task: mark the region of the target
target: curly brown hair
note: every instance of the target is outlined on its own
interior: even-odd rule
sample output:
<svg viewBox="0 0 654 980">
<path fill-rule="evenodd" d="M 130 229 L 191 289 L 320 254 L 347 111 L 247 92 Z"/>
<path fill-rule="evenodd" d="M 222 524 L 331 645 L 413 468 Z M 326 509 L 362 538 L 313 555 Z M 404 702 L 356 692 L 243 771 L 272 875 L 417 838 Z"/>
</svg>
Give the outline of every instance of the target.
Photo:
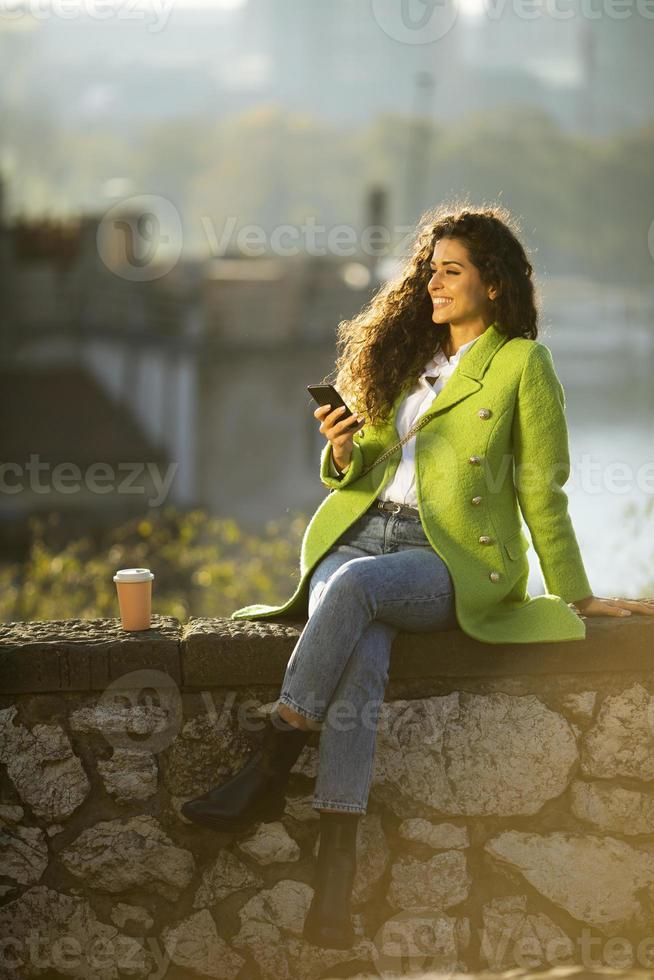
<svg viewBox="0 0 654 980">
<path fill-rule="evenodd" d="M 464 245 L 485 286 L 497 286 L 499 294 L 493 302 L 495 328 L 507 336 L 536 339 L 538 314 L 531 264 L 518 238 L 517 222 L 505 207 L 497 205 L 470 211 L 466 205 L 449 203 L 425 212 L 420 219 L 410 245 L 409 254 L 397 276 L 383 284 L 355 318 L 339 322 L 337 329 L 337 361 L 329 379 L 340 390 L 351 409 L 375 424 L 387 418 L 398 394 L 410 378 L 416 381 L 449 333 L 449 324 L 433 324 L 432 303 L 427 288 L 431 275 L 430 264 L 436 242 L 445 237 L 459 239 Z"/>
</svg>

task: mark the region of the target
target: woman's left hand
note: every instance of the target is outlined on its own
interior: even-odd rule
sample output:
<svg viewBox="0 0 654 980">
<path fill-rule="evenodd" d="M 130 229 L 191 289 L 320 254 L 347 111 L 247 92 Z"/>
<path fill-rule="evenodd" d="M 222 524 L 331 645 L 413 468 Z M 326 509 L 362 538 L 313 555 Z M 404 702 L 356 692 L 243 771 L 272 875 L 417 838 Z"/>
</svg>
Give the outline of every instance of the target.
<svg viewBox="0 0 654 980">
<path fill-rule="evenodd" d="M 584 599 L 568 604 L 571 608 L 584 616 L 626 616 L 633 613 L 648 615 L 654 615 L 654 599 L 632 599 L 616 597 L 608 598 L 590 596 Z"/>
</svg>

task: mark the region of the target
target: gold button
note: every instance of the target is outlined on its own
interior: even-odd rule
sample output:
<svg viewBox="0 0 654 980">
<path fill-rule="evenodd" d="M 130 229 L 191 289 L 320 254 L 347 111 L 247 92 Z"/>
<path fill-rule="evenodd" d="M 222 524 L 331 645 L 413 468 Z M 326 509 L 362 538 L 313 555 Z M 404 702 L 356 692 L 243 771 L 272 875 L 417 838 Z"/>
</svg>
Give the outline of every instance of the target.
<svg viewBox="0 0 654 980">
<path fill-rule="evenodd" d="M 492 413 L 490 409 L 486 408 L 482 408 L 478 410 L 478 414 L 479 418 L 484 419 L 489 419 Z"/>
<path fill-rule="evenodd" d="M 483 498 L 480 496 L 476 496 L 471 499 L 472 506 L 473 505 L 477 506 L 477 505 L 481 504 Z"/>
<path fill-rule="evenodd" d="M 492 571 L 489 575 L 489 579 L 494 583 L 499 581 L 501 576 L 500 577 L 500 573 L 496 571 Z"/>
<path fill-rule="evenodd" d="M 479 543 L 484 545 L 488 545 L 492 543 L 492 538 L 486 535 L 483 535 L 479 537 Z"/>
<path fill-rule="evenodd" d="M 479 465 L 481 462 L 481 457 L 474 455 L 470 457 L 469 458 L 469 463 L 473 465 Z"/>
</svg>

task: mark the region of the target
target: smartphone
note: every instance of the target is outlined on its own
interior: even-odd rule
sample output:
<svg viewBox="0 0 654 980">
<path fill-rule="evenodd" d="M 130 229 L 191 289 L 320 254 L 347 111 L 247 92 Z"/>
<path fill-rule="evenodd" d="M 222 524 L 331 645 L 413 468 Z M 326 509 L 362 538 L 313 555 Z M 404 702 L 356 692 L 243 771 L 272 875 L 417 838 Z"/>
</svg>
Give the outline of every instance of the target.
<svg viewBox="0 0 654 980">
<path fill-rule="evenodd" d="M 342 406 L 346 407 L 346 413 L 343 417 L 353 414 L 332 384 L 321 384 L 319 385 L 306 385 L 307 389 L 314 399 L 320 405 L 331 405 L 332 410 Z M 356 414 L 352 423 L 346 428 L 356 427 L 358 424 Z"/>
</svg>

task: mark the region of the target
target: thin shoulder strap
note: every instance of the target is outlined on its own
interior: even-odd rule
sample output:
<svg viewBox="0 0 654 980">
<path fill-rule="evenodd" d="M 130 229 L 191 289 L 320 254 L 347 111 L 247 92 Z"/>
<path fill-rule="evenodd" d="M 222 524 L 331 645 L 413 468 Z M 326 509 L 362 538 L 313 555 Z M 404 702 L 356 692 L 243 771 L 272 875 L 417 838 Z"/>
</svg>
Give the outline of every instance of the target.
<svg viewBox="0 0 654 980">
<path fill-rule="evenodd" d="M 403 445 L 419 430 L 430 421 L 431 416 L 427 415 L 411 427 L 404 437 L 378 457 L 373 463 L 368 465 L 355 479 L 348 483 L 348 487 L 364 476 L 394 453 L 399 448 Z M 334 492 L 341 488 L 334 488 L 329 492 Z"/>
<path fill-rule="evenodd" d="M 428 414 L 410 428 L 404 437 L 378 457 L 373 463 L 368 465 L 359 475 L 356 479 L 359 479 L 368 473 L 380 463 L 384 461 L 388 458 L 399 448 L 403 445 L 418 431 L 431 420 L 431 415 Z"/>
</svg>

